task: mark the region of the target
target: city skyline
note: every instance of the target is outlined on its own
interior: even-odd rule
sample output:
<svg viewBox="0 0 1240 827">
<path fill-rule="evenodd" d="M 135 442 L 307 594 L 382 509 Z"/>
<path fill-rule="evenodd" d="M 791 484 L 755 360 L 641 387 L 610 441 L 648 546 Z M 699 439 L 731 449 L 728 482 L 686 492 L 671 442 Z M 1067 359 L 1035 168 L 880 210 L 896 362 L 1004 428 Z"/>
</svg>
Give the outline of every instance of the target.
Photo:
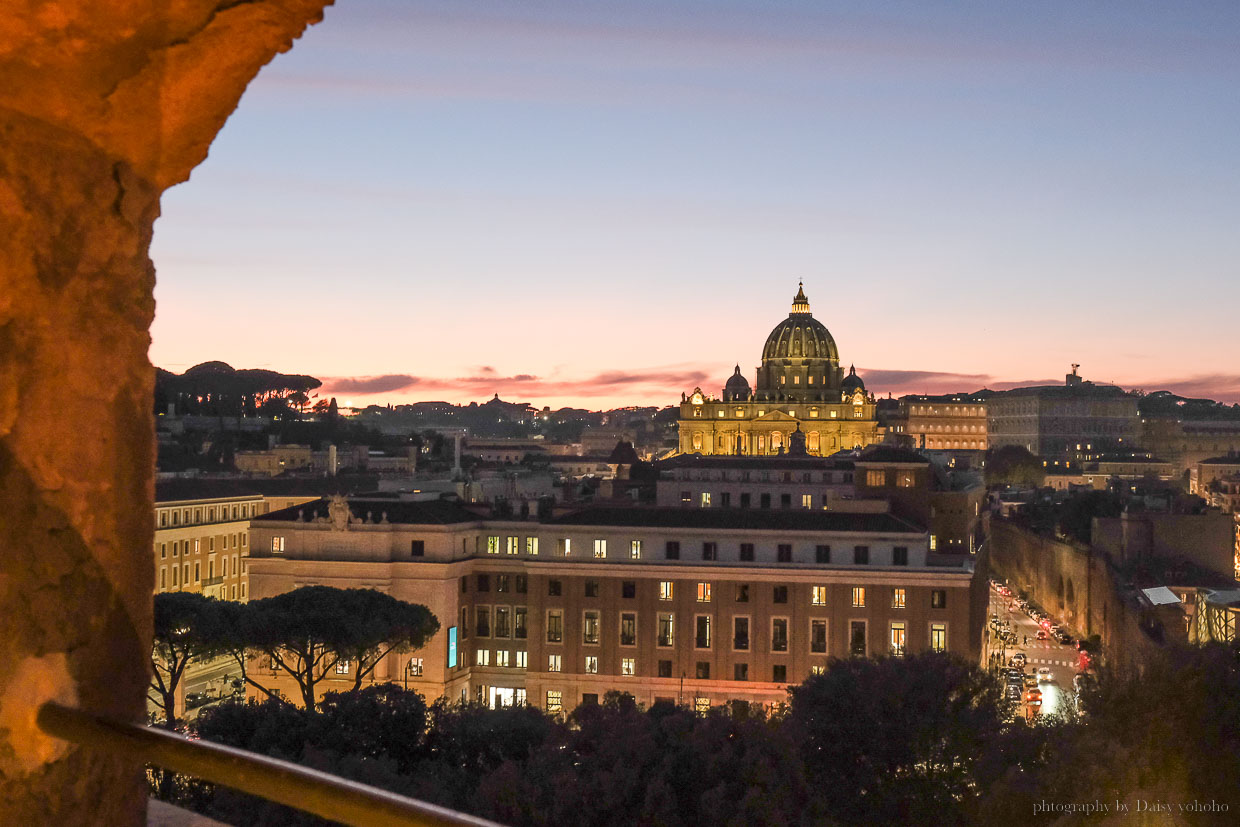
<svg viewBox="0 0 1240 827">
<path fill-rule="evenodd" d="M 930 393 L 1059 381 L 1075 361 L 1086 379 L 1238 402 L 1240 381 L 1227 355 L 1236 298 L 1240 180 L 1230 160 L 1240 59 L 1228 45 L 1240 12 L 1225 3 L 1182 8 L 1054 5 L 1018 10 L 895 4 L 866 9 L 793 3 L 609 7 L 416 4 L 356 0 L 328 10 L 329 21 L 260 73 L 190 184 L 167 192 L 151 251 L 159 274 L 151 361 L 177 373 L 205 360 L 316 375 L 327 392 L 355 403 L 502 398 L 591 408 L 673 404 L 694 385 L 715 393 L 737 363 L 751 377 L 767 332 L 782 319 L 802 278 L 815 313 L 876 394 Z"/>
</svg>

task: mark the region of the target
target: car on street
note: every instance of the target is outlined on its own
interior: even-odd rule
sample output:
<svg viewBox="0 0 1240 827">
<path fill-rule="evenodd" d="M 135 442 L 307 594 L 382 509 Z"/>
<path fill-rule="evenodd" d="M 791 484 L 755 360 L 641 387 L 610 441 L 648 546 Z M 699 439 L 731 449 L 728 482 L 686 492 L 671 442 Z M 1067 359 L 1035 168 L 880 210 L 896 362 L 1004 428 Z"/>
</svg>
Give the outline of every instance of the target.
<svg viewBox="0 0 1240 827">
<path fill-rule="evenodd" d="M 1021 698 L 1021 687 L 1014 685 L 1010 685 L 1007 689 L 1005 696 L 1009 701 L 1019 701 Z"/>
<path fill-rule="evenodd" d="M 1042 667 L 1037 670 L 1037 679 L 1039 683 L 1044 682 L 1050 682 L 1052 679 L 1052 674 L 1049 667 Z"/>
<path fill-rule="evenodd" d="M 1022 668 L 1026 665 L 1027 660 L 1026 655 L 1022 652 L 1016 652 L 1011 658 L 1009 662 L 1010 665 L 1015 667 Z"/>
<path fill-rule="evenodd" d="M 1048 640 L 1049 636 L 1048 632 L 1044 629 L 1039 628 L 1036 634 L 1036 640 Z"/>
<path fill-rule="evenodd" d="M 196 708 L 205 704 L 210 700 L 209 696 L 204 693 L 188 693 L 185 698 L 186 708 L 191 709 Z"/>
<path fill-rule="evenodd" d="M 1036 688 L 1038 685 L 1038 681 L 1035 675 L 1026 675 L 1024 679 L 1024 684 L 1025 688 Z"/>
<path fill-rule="evenodd" d="M 1027 689 L 1024 695 L 1024 700 L 1027 705 L 1035 707 L 1040 707 L 1042 704 L 1042 693 L 1038 688 Z"/>
<path fill-rule="evenodd" d="M 1067 633 L 1062 631 L 1055 637 L 1061 645 L 1071 645 L 1075 643 L 1074 639 Z"/>
</svg>

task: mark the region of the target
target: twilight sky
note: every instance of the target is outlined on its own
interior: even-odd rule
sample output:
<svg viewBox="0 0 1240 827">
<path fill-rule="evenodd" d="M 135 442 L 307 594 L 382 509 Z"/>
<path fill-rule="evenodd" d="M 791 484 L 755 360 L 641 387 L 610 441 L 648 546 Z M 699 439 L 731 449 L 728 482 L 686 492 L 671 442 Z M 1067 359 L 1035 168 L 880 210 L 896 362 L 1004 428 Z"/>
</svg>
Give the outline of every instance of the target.
<svg viewBox="0 0 1240 827">
<path fill-rule="evenodd" d="M 259 75 L 190 182 L 167 192 L 151 251 L 159 274 L 151 361 L 175 372 L 207 359 L 318 376 L 342 403 L 503 399 L 594 408 L 675 402 L 695 385 L 716 393 L 737 361 L 752 382 L 766 333 L 786 315 L 800 278 L 815 312 L 876 393 L 939 392 L 1061 378 L 1073 361 L 1089 379 L 1240 400 L 1240 2 L 781 2 L 340 0 L 321 23 Z"/>
</svg>

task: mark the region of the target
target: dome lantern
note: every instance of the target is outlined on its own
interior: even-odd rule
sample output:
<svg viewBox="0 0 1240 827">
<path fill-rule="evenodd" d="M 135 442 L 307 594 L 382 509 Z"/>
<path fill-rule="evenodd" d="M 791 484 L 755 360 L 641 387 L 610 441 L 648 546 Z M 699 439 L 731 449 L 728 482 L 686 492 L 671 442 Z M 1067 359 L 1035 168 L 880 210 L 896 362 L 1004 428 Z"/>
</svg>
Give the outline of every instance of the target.
<svg viewBox="0 0 1240 827">
<path fill-rule="evenodd" d="M 809 315 L 811 314 L 809 303 L 803 289 L 803 282 L 798 282 L 798 291 L 793 300 L 792 306 L 790 314 L 801 315 L 799 314 Z"/>
</svg>

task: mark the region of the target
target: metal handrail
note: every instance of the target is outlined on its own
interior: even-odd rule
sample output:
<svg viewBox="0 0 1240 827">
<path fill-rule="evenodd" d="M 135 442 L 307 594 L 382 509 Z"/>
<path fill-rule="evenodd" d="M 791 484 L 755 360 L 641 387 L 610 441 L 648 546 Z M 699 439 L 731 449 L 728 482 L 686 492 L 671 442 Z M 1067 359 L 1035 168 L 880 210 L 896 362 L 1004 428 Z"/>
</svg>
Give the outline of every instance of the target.
<svg viewBox="0 0 1240 827">
<path fill-rule="evenodd" d="M 40 729 L 53 736 L 97 749 L 122 753 L 136 760 L 187 774 L 354 827 L 424 827 L 501 827 L 495 823 L 288 762 L 208 741 L 191 740 L 175 732 L 117 720 L 51 702 L 40 706 L 36 720 Z"/>
</svg>

